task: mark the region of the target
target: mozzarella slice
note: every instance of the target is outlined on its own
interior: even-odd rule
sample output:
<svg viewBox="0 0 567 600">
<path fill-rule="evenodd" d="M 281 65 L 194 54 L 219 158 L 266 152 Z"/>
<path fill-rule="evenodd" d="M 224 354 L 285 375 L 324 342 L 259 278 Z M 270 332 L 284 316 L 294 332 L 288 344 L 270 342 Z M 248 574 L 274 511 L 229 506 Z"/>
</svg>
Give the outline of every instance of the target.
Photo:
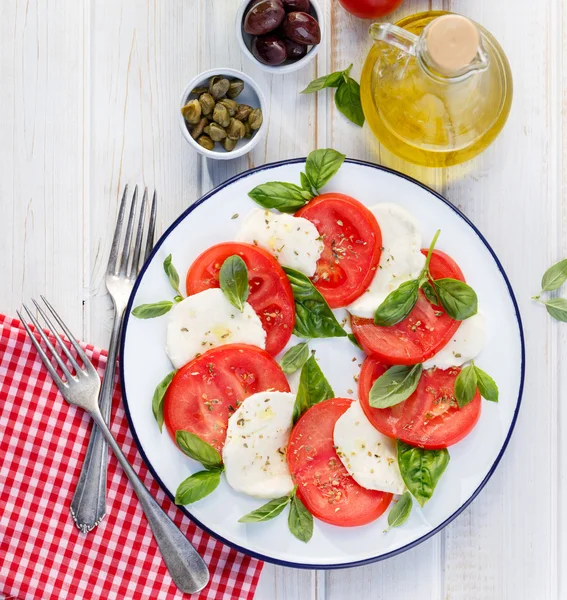
<svg viewBox="0 0 567 600">
<path fill-rule="evenodd" d="M 367 419 L 359 402 L 353 402 L 347 411 L 337 420 L 334 430 L 334 442 L 337 454 L 348 472 L 358 484 L 367 489 L 399 494 L 405 493 L 405 485 L 401 476 L 397 459 L 397 453 L 395 441 L 377 431 Z"/>
<path fill-rule="evenodd" d="M 383 248 L 379 265 L 369 288 L 363 294 L 347 307 L 350 313 L 361 317 L 372 318 L 376 310 L 389 294 L 405 282 L 417 278 L 423 269 L 426 258 L 421 252 L 422 239 L 419 224 L 412 214 L 398 205 L 387 203 L 382 203 L 369 208 L 375 216 L 381 229 Z"/>
<path fill-rule="evenodd" d="M 242 313 L 228 301 L 221 290 L 217 288 L 207 290 L 191 296 L 174 306 L 169 313 L 166 342 L 166 351 L 175 368 L 179 368 L 200 354 L 214 347 L 232 343 L 245 343 L 265 348 L 266 335 L 259 317 L 247 302 Z"/>
<path fill-rule="evenodd" d="M 316 273 L 316 264 L 324 249 L 324 245 L 314 224 L 306 219 L 285 214 L 281 214 L 261 209 L 256 209 L 244 220 L 236 238 L 239 241 L 255 244 L 271 253 L 281 265 L 293 268 L 310 277 Z"/>
<path fill-rule="evenodd" d="M 478 313 L 462 322 L 450 341 L 434 356 L 423 363 L 423 369 L 430 369 L 435 367 L 443 370 L 453 367 L 460 366 L 476 357 L 483 350 L 486 340 L 486 324 L 484 315 Z"/>
<path fill-rule="evenodd" d="M 234 490 L 259 498 L 275 498 L 289 494 L 294 487 L 289 470 L 286 457 L 286 451 L 292 426 L 292 414 L 296 396 L 292 393 L 276 392 L 261 392 L 249 396 L 229 419 L 226 440 L 223 450 L 223 459 L 227 481 Z"/>
</svg>

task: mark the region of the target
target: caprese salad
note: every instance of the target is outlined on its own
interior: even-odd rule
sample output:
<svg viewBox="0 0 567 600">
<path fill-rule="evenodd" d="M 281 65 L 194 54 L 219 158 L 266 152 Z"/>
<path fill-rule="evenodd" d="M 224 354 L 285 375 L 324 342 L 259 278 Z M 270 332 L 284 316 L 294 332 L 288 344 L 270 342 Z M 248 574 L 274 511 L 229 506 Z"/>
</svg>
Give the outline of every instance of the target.
<svg viewBox="0 0 567 600">
<path fill-rule="evenodd" d="M 175 294 L 173 299 L 137 306 L 132 313 L 141 319 L 168 314 L 166 351 L 174 368 L 156 387 L 151 408 L 161 431 L 163 424 L 180 450 L 205 467 L 179 484 L 175 502 L 183 505 L 199 501 L 215 490 L 223 474 L 234 491 L 269 501 L 239 520 L 247 524 L 276 518 L 289 504 L 288 527 L 298 539 L 307 542 L 313 534 L 313 517 L 340 527 L 365 525 L 379 518 L 397 500 L 388 514 L 388 527 L 401 525 L 409 517 L 414 498 L 422 506 L 430 499 L 449 461 L 448 447 L 462 440 L 476 425 L 481 411 L 481 396 L 496 403 L 499 391 L 493 379 L 473 362 L 486 342 L 486 326 L 476 294 L 451 256 L 436 248 L 440 232 L 424 248 L 419 223 L 407 210 L 393 203 L 380 203 L 368 208 L 355 199 L 340 193 L 319 193 L 343 163 L 345 156 L 329 148 L 310 153 L 300 184 L 269 182 L 252 189 L 248 195 L 260 206 L 244 218 L 236 238 L 205 249 L 187 269 L 184 294 L 170 254 L 163 265 Z M 309 347 L 310 338 L 349 338 L 328 343 L 354 343 L 367 355 L 360 370 L 357 400 L 337 397 Z M 332 310 L 345 307 L 350 315 L 350 334 Z M 287 376 L 300 371 L 298 388 L 293 393 Z"/>
</svg>

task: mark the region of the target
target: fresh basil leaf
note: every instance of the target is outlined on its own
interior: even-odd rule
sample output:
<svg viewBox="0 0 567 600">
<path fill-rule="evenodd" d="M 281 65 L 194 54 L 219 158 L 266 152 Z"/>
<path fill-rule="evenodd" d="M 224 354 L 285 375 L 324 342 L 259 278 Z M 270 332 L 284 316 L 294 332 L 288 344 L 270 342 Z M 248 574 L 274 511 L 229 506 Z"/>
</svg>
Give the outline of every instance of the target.
<svg viewBox="0 0 567 600">
<path fill-rule="evenodd" d="M 170 311 L 174 304 L 174 302 L 170 301 L 162 301 L 157 303 L 147 304 L 143 304 L 136 307 L 132 310 L 132 315 L 138 318 L 143 319 L 148 319 L 158 317 L 163 315 Z"/>
<path fill-rule="evenodd" d="M 190 432 L 178 430 L 176 433 L 176 442 L 180 449 L 188 456 L 201 463 L 207 469 L 223 469 L 222 459 L 219 452 L 212 446 L 202 440 L 196 435 Z"/>
<path fill-rule="evenodd" d="M 334 397 L 334 392 L 325 377 L 314 357 L 310 356 L 303 366 L 301 372 L 299 385 L 295 403 L 293 410 L 293 423 L 295 423 L 304 412 L 312 406 L 320 402 Z"/>
<path fill-rule="evenodd" d="M 304 172 L 300 172 L 300 180 L 302 188 L 309 193 L 313 195 L 313 190 L 311 184 L 308 177 L 307 176 Z"/>
<path fill-rule="evenodd" d="M 375 381 L 370 391 L 369 400 L 369 404 L 374 408 L 386 408 L 396 405 L 410 397 L 416 389 L 419 383 L 423 368 L 421 364 L 410 366 L 392 366 Z"/>
<path fill-rule="evenodd" d="M 473 363 L 463 369 L 458 375 L 455 381 L 454 388 L 455 397 L 459 408 L 462 408 L 471 402 L 476 394 L 478 382 L 476 369 Z"/>
<path fill-rule="evenodd" d="M 361 127 L 364 125 L 365 119 L 361 104 L 360 93 L 360 85 L 353 79 L 349 76 L 344 82 L 340 84 L 335 95 L 335 103 L 339 111 L 351 121 Z"/>
<path fill-rule="evenodd" d="M 306 543 L 310 540 L 313 534 L 313 517 L 298 497 L 294 494 L 291 498 L 290 503 L 290 509 L 288 519 L 288 524 L 290 532 L 298 539 Z"/>
<path fill-rule="evenodd" d="M 422 507 L 431 498 L 438 482 L 449 462 L 450 458 L 447 449 L 437 450 L 430 450 L 411 446 L 398 440 L 397 444 L 398 454 L 398 462 L 402 477 L 408 489 Z"/>
<path fill-rule="evenodd" d="M 173 378 L 177 371 L 175 370 L 167 375 L 157 386 L 154 392 L 152 400 L 152 410 L 161 433 L 163 426 L 164 419 L 163 410 L 163 403 L 166 392 Z"/>
<path fill-rule="evenodd" d="M 461 321 L 466 319 L 476 314 L 478 310 L 478 301 L 476 293 L 470 286 L 463 282 L 455 279 L 446 278 L 435 280 L 434 284 L 440 301 L 445 311 L 451 318 Z"/>
<path fill-rule="evenodd" d="M 436 292 L 432 284 L 428 280 L 423 284 L 422 289 L 427 300 L 434 306 L 439 306 L 440 302 Z"/>
<path fill-rule="evenodd" d="M 419 280 L 411 280 L 403 283 L 395 290 L 389 294 L 376 311 L 374 317 L 374 324 L 381 326 L 391 326 L 400 322 L 408 316 L 418 300 Z"/>
<path fill-rule="evenodd" d="M 492 377 L 475 365 L 474 367 L 477 380 L 477 387 L 482 397 L 491 402 L 498 402 L 499 392 L 497 384 Z"/>
<path fill-rule="evenodd" d="M 294 213 L 306 204 L 309 200 L 313 198 L 313 194 L 292 183 L 280 182 L 269 182 L 260 185 L 251 190 L 248 195 L 257 203 L 264 208 L 269 209 L 275 209 L 285 213 Z"/>
<path fill-rule="evenodd" d="M 363 351 L 363 349 L 356 338 L 353 333 L 349 333 L 347 336 L 350 341 L 360 350 Z"/>
<path fill-rule="evenodd" d="M 567 322 L 567 300 L 563 298 L 553 298 L 547 301 L 543 301 L 550 316 L 559 321 L 563 322 Z"/>
<path fill-rule="evenodd" d="M 163 266 L 165 272 L 169 279 L 169 281 L 172 287 L 177 293 L 180 297 L 182 295 L 179 289 L 179 285 L 180 281 L 179 275 L 176 269 L 172 263 L 172 256 L 173 255 L 169 254 L 164 261 Z"/>
<path fill-rule="evenodd" d="M 353 65 L 352 64 L 344 71 L 338 71 L 318 78 L 314 80 L 303 90 L 299 93 L 304 94 L 317 92 L 325 88 L 333 87 L 337 87 L 344 81 L 345 73 L 346 73 L 347 78 Z"/>
<path fill-rule="evenodd" d="M 221 470 L 210 470 L 197 472 L 186 479 L 178 486 L 175 497 L 175 504 L 180 505 L 184 505 L 193 503 L 205 497 L 211 493 L 216 489 L 220 482 Z"/>
<path fill-rule="evenodd" d="M 346 156 L 333 149 L 320 149 L 311 152 L 308 156 L 306 162 L 306 174 L 313 188 L 318 192 L 338 171 L 345 160 Z"/>
<path fill-rule="evenodd" d="M 239 519 L 238 522 L 246 523 L 259 522 L 270 520 L 279 515 L 290 501 L 290 496 L 286 496 L 271 500 L 259 508 L 248 513 Z"/>
<path fill-rule="evenodd" d="M 284 267 L 292 288 L 295 302 L 296 314 L 296 320 L 294 332 L 298 337 L 308 338 L 346 337 L 347 333 L 340 325 L 326 301 L 309 279 L 301 273 L 288 267 Z"/>
<path fill-rule="evenodd" d="M 285 353 L 280 362 L 280 366 L 283 372 L 287 374 L 292 374 L 303 366 L 310 356 L 309 349 L 307 343 L 300 343 L 291 348 Z"/>
<path fill-rule="evenodd" d="M 411 494 L 409 492 L 405 492 L 399 499 L 389 512 L 388 517 L 388 528 L 401 526 L 406 522 L 410 515 L 413 503 Z"/>
<path fill-rule="evenodd" d="M 240 312 L 244 311 L 245 304 L 249 294 L 248 269 L 243 259 L 237 255 L 232 255 L 227 258 L 222 265 L 219 274 L 219 281 L 221 290 L 232 305 L 236 307 Z"/>
<path fill-rule="evenodd" d="M 552 291 L 559 288 L 567 279 L 567 259 L 563 259 L 549 268 L 543 275 L 541 284 L 542 288 L 542 291 Z"/>
</svg>

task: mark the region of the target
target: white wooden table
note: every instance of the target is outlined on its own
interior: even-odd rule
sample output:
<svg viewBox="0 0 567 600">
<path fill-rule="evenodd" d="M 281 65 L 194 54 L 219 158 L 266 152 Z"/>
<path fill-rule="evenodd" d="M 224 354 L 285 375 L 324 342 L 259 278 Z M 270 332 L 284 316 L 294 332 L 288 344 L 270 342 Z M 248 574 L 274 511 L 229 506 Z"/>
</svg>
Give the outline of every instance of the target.
<svg viewBox="0 0 567 600">
<path fill-rule="evenodd" d="M 567 4 L 557 0 L 407 0 L 391 20 L 428 8 L 458 11 L 479 21 L 497 37 L 508 54 L 514 74 L 515 94 L 510 120 L 497 142 L 475 161 L 446 171 L 411 167 L 379 147 L 367 127 L 362 132 L 339 115 L 327 94 L 306 97 L 297 94 L 312 78 L 354 64 L 353 75 L 357 78 L 371 42 L 366 34 L 368 23 L 348 16 L 335 0 L 324 0 L 327 34 L 317 59 L 297 74 L 273 77 L 264 74 L 241 55 L 233 32 L 237 0 L 0 0 L 0 248 L 0 311 L 14 315 L 21 302 L 44 292 L 65 317 L 72 330 L 94 344 L 105 346 L 109 339 L 110 303 L 102 280 L 120 193 L 125 184 L 138 182 L 160 190 L 160 232 L 188 205 L 221 181 L 254 165 L 304 154 L 317 147 L 333 147 L 353 157 L 378 162 L 414 176 L 443 193 L 473 220 L 497 251 L 511 279 L 523 314 L 527 343 L 528 367 L 523 406 L 510 446 L 495 475 L 469 509 L 437 536 L 404 555 L 363 568 L 319 573 L 266 566 L 258 589 L 257 600 L 350 600 L 356 598 L 411 600 L 552 600 L 567 598 L 567 416 L 565 388 L 567 381 L 567 328 L 548 319 L 543 308 L 531 302 L 546 266 L 566 255 L 567 115 Z M 250 156 L 226 163 L 208 162 L 196 156 L 182 137 L 176 120 L 180 93 L 193 75 L 212 66 L 242 68 L 262 85 L 271 110 L 267 139 Z"/>
</svg>

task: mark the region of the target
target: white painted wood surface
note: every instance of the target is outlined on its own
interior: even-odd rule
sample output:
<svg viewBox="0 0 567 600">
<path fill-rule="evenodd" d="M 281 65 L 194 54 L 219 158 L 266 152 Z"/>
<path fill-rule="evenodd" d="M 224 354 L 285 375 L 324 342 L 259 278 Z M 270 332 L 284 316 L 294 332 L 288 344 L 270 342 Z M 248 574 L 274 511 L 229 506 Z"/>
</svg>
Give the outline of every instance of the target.
<svg viewBox="0 0 567 600">
<path fill-rule="evenodd" d="M 326 93 L 307 97 L 296 94 L 314 77 L 354 64 L 353 75 L 358 76 L 370 42 L 366 35 L 368 24 L 347 15 L 335 0 L 324 0 L 327 34 L 317 59 L 298 74 L 268 77 L 242 57 L 236 44 L 233 22 L 238 0 L 1 0 L 0 5 L 0 214 L 4 228 L 0 237 L 0 311 L 11 314 L 30 296 L 45 293 L 63 313 L 71 328 L 96 345 L 108 344 L 110 305 L 102 280 L 120 191 L 125 183 L 140 182 L 160 191 L 159 231 L 200 195 L 237 172 L 266 162 L 306 154 L 315 147 L 333 146 L 353 157 L 376 161 L 412 175 L 445 194 L 479 226 L 498 253 L 512 281 L 522 311 L 527 341 L 528 366 L 523 408 L 509 449 L 495 475 L 469 509 L 436 537 L 400 557 L 362 568 L 324 573 L 292 570 L 266 565 L 257 595 L 258 600 L 349 600 L 353 598 L 412 600 L 553 600 L 567 598 L 567 454 L 567 413 L 565 399 L 567 325 L 558 325 L 530 300 L 546 267 L 567 254 L 565 187 L 567 183 L 565 104 L 567 89 L 567 3 L 555 0 L 519 3 L 515 0 L 406 0 L 391 20 L 423 9 L 447 9 L 469 15 L 492 31 L 506 50 L 514 72 L 515 95 L 509 123 L 496 143 L 472 163 L 445 171 L 411 167 L 379 147 L 367 127 L 362 132 L 342 118 Z M 245 70 L 262 85 L 272 110 L 267 139 L 250 156 L 227 163 L 209 163 L 192 152 L 177 129 L 176 116 L 180 94 L 188 80 L 203 69 L 226 66 Z"/>
</svg>

